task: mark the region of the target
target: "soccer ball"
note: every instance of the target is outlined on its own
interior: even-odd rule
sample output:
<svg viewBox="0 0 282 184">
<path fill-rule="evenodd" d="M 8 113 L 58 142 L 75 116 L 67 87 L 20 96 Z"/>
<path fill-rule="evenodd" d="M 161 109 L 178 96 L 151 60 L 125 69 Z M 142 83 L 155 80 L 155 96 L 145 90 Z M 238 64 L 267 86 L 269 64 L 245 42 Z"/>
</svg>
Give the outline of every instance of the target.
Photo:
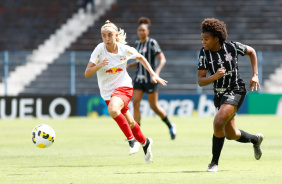
<svg viewBox="0 0 282 184">
<path fill-rule="evenodd" d="M 50 126 L 45 124 L 43 124 L 36 126 L 33 130 L 31 136 L 32 136 L 32 140 L 35 145 L 40 148 L 46 148 L 53 144 L 54 140 L 55 140 L 55 132 Z"/>
</svg>

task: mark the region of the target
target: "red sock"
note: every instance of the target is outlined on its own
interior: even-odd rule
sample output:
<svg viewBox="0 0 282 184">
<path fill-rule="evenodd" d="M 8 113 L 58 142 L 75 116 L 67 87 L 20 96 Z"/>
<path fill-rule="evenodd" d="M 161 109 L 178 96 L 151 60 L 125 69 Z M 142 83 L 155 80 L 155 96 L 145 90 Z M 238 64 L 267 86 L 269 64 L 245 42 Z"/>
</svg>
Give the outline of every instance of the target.
<svg viewBox="0 0 282 184">
<path fill-rule="evenodd" d="M 145 144 L 146 140 L 146 138 L 141 131 L 140 127 L 136 121 L 135 124 L 135 125 L 133 129 L 131 129 L 133 134 L 135 138 L 141 145 Z"/>
<path fill-rule="evenodd" d="M 134 137 L 131 130 L 129 125 L 126 119 L 123 114 L 118 115 L 116 118 L 113 118 L 117 123 L 120 128 L 123 132 L 127 139 L 128 140 L 130 140 L 134 138 Z"/>
</svg>

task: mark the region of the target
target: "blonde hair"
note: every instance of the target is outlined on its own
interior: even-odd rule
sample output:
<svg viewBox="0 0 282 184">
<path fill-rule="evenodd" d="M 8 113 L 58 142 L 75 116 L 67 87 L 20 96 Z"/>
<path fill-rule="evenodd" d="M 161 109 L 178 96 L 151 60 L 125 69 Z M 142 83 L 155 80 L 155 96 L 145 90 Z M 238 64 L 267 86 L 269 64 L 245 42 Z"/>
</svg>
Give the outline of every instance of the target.
<svg viewBox="0 0 282 184">
<path fill-rule="evenodd" d="M 101 32 L 105 29 L 110 28 L 114 30 L 118 33 L 117 42 L 121 43 L 122 44 L 127 44 L 126 39 L 126 34 L 123 29 L 119 28 L 119 32 L 117 26 L 108 20 L 107 20 L 103 26 L 101 28 Z"/>
</svg>

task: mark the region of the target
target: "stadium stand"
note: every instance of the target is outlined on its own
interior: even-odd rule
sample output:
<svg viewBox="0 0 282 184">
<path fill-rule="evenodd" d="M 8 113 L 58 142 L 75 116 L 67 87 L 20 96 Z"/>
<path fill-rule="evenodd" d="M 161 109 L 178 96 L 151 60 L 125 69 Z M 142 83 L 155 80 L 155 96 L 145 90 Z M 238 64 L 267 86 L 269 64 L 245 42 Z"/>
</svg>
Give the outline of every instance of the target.
<svg viewBox="0 0 282 184">
<path fill-rule="evenodd" d="M 278 0 L 252 0 L 246 1 L 242 0 L 232 1 L 233 2 L 223 0 L 217 1 L 201 0 L 197 1 L 191 0 L 156 0 L 152 1 L 148 0 L 137 1 L 125 0 L 119 0 L 106 15 L 102 17 L 99 21 L 84 34 L 80 38 L 77 42 L 70 47 L 69 50 L 82 50 L 87 51 L 92 50 L 95 45 L 101 41 L 99 29 L 108 18 L 126 31 L 128 36 L 127 41 L 132 45 L 137 38 L 136 31 L 138 18 L 142 16 L 146 16 L 150 18 L 152 22 L 150 34 L 153 38 L 157 39 L 164 50 L 197 50 L 201 48 L 200 33 L 200 25 L 204 18 L 210 17 L 214 17 L 224 21 L 227 25 L 229 40 L 234 40 L 254 46 L 258 50 L 282 50 L 282 30 L 280 29 L 282 21 L 282 2 Z"/>
<path fill-rule="evenodd" d="M 75 1 L 63 0 L 58 1 L 56 0 L 24 0 L 16 1 L 4 0 L 0 0 L 0 14 L 1 12 L 0 21 L 0 36 L 0 51 L 6 50 L 13 51 L 32 50 L 36 48 L 53 33 L 54 33 L 56 29 L 66 22 L 66 21 L 78 8 Z"/>
<path fill-rule="evenodd" d="M 167 58 L 167 64 L 162 73 L 161 76 L 169 81 L 169 85 L 160 89 L 160 93 L 194 93 L 201 91 L 211 93 L 212 86 L 201 89 L 196 85 L 196 78 L 197 52 L 201 48 L 200 29 L 200 25 L 204 18 L 209 17 L 214 17 L 223 20 L 227 25 L 229 36 L 229 40 L 234 40 L 251 45 L 258 51 L 274 51 L 282 50 L 282 36 L 280 27 L 282 20 L 282 5 L 281 1 L 275 0 L 270 1 L 266 0 L 251 0 L 247 1 L 241 0 L 231 2 L 222 0 L 215 2 L 207 0 L 201 0 L 197 1 L 189 0 L 156 0 L 152 1 L 148 0 L 118 0 L 111 7 L 111 9 L 83 34 L 62 55 L 51 64 L 49 64 L 47 69 L 24 89 L 21 94 L 70 94 L 70 51 L 76 51 L 76 61 L 75 65 L 76 71 L 75 77 L 76 93 L 81 94 L 98 93 L 97 81 L 96 76 L 89 79 L 85 79 L 83 74 L 89 59 L 91 52 L 97 44 L 101 42 L 100 29 L 104 22 L 108 19 L 115 23 L 126 31 L 128 44 L 133 46 L 136 39 L 137 19 L 142 16 L 146 16 L 150 18 L 152 23 L 150 36 L 158 40 Z M 14 23 L 8 26 L 13 27 L 8 35 L 16 34 L 21 35 L 20 30 L 15 31 L 16 24 L 23 26 L 26 21 L 28 25 L 27 28 L 23 28 L 23 33 L 30 33 L 33 28 L 31 22 L 35 22 L 34 29 L 43 31 L 38 35 L 34 32 L 25 38 L 31 42 L 23 40 L 18 42 L 14 41 L 9 42 L 7 39 L 2 37 L 0 41 L 0 50 L 28 50 L 36 48 L 45 39 L 57 29 L 71 14 L 77 10 L 76 2 L 70 1 L 35 1 L 37 2 L 24 0 L 19 3 L 6 0 L 0 2 L 0 12 L 5 13 Z M 41 16 L 37 18 L 42 21 L 36 21 L 35 17 L 31 17 L 32 12 L 44 11 L 42 8 L 35 8 L 39 3 L 47 7 L 60 6 L 62 11 L 53 13 L 44 8 L 45 16 Z M 250 74 L 251 76 L 250 63 L 247 57 L 241 57 L 239 65 L 244 65 L 241 69 L 242 75 L 248 85 Z M 263 63 L 263 80 L 268 79 L 274 68 L 280 66 L 278 61 L 271 64 Z M 15 6 L 18 13 L 25 12 L 29 17 L 17 22 L 16 15 L 12 15 L 10 9 Z M 1 34 L 3 33 L 4 37 L 8 37 L 7 29 L 1 30 Z M 132 76 L 135 70 L 132 69 L 128 71 Z M 46 16 L 46 23 L 42 25 L 41 23 Z M 54 20 L 55 15 L 62 18 Z M 0 21 L 0 24 L 4 22 L 7 26 L 7 21 Z M 30 8 L 19 8 L 25 5 Z M 58 8 L 53 8 L 55 12 Z"/>
</svg>

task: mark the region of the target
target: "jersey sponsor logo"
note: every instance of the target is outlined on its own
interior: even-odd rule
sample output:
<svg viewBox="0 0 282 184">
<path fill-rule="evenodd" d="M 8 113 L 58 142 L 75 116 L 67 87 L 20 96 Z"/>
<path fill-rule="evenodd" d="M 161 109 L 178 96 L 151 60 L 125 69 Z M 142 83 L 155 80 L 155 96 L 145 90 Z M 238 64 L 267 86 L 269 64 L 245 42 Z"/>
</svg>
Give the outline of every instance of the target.
<svg viewBox="0 0 282 184">
<path fill-rule="evenodd" d="M 218 65 L 220 65 L 224 64 L 224 60 L 223 62 L 220 57 L 218 60 Z"/>
<path fill-rule="evenodd" d="M 234 73 L 235 69 L 228 71 L 226 71 L 225 76 L 230 75 L 233 73 Z"/>
<path fill-rule="evenodd" d="M 105 71 L 105 73 L 116 74 L 124 70 L 121 68 L 114 67 L 116 68 L 112 68 L 110 69 Z"/>
<path fill-rule="evenodd" d="M 233 59 L 231 55 L 231 53 L 227 53 L 225 54 L 224 54 L 226 62 L 227 61 L 231 61 Z"/>
</svg>

